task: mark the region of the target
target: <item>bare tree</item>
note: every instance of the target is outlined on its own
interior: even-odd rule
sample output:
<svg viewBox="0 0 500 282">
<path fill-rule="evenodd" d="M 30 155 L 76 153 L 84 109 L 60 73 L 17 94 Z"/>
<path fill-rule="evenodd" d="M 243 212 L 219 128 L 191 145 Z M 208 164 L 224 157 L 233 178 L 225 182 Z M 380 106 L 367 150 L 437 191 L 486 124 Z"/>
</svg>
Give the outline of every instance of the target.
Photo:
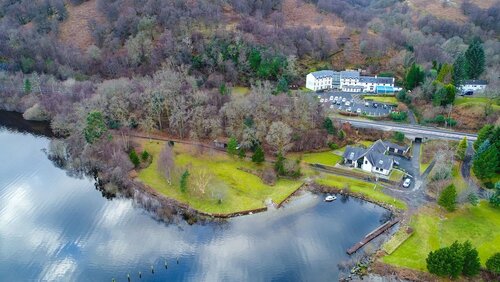
<svg viewBox="0 0 500 282">
<path fill-rule="evenodd" d="M 193 174 L 192 179 L 192 183 L 193 183 L 196 190 L 198 192 L 202 195 L 206 195 L 207 189 L 211 182 L 213 178 L 213 175 L 206 169 L 199 169 L 194 173 Z"/>
<path fill-rule="evenodd" d="M 275 152 L 280 152 L 284 155 L 292 146 L 291 137 L 292 129 L 286 124 L 280 121 L 272 123 L 269 129 L 269 131 L 266 137 L 266 141 L 274 148 Z"/>
</svg>

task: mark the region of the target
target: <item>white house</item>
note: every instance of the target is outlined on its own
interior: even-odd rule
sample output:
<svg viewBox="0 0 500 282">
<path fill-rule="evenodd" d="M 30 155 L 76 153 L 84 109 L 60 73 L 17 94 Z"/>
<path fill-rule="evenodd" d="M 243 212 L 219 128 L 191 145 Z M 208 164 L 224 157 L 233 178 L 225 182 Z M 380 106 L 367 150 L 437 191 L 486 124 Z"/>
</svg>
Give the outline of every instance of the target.
<svg viewBox="0 0 500 282">
<path fill-rule="evenodd" d="M 391 93 L 395 92 L 394 85 L 395 78 L 391 77 L 381 77 L 361 76 L 359 71 L 351 70 L 347 70 L 338 72 L 329 70 L 324 70 L 322 71 L 312 72 L 306 76 L 306 88 L 316 91 L 319 91 L 331 89 L 337 89 L 346 92 L 350 92 L 359 93 L 363 92 L 378 93 Z"/>
<path fill-rule="evenodd" d="M 394 165 L 394 159 L 390 156 L 385 154 L 392 154 L 403 155 L 407 153 L 410 147 L 402 146 L 381 140 L 377 140 L 371 147 L 367 149 L 359 147 L 347 146 L 347 147 L 343 155 L 344 161 L 344 165 L 351 167 L 358 168 L 368 172 L 377 173 L 385 175 L 389 175 Z"/>
<path fill-rule="evenodd" d="M 460 90 L 462 94 L 471 95 L 476 93 L 480 93 L 484 91 L 485 88 L 486 90 L 487 84 L 488 84 L 486 80 L 464 80 L 460 86 L 459 87 Z"/>
</svg>

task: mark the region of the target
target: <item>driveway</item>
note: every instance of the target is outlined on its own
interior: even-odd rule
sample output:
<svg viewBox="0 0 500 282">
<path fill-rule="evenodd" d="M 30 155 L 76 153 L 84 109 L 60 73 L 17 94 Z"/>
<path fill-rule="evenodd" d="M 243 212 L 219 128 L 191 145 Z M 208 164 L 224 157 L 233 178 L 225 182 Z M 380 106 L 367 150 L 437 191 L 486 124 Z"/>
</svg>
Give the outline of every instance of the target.
<svg viewBox="0 0 500 282">
<path fill-rule="evenodd" d="M 320 92 L 316 93 L 321 103 L 328 109 L 339 112 L 347 112 L 350 107 L 351 112 L 356 113 L 359 108 L 360 110 L 360 114 L 363 113 L 370 116 L 386 116 L 393 110 L 394 106 L 382 103 L 374 102 L 370 102 L 364 101 L 360 94 L 344 92 L 339 92 L 328 91 L 324 92 Z M 336 96 L 339 99 L 335 100 Z"/>
</svg>

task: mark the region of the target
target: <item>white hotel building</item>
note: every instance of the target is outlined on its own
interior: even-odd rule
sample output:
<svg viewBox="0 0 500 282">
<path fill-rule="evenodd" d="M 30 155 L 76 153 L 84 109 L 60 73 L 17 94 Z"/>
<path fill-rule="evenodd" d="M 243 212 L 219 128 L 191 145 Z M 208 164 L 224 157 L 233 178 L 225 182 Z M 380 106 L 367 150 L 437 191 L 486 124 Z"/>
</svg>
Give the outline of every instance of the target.
<svg viewBox="0 0 500 282">
<path fill-rule="evenodd" d="M 363 92 L 378 93 L 393 93 L 400 89 L 394 88 L 394 83 L 395 79 L 392 77 L 381 77 L 361 76 L 359 71 L 349 70 L 337 72 L 330 70 L 323 70 L 310 73 L 306 76 L 306 88 L 315 91 L 329 90 L 331 89 L 340 90 L 346 92 L 350 92 L 359 93 Z"/>
</svg>

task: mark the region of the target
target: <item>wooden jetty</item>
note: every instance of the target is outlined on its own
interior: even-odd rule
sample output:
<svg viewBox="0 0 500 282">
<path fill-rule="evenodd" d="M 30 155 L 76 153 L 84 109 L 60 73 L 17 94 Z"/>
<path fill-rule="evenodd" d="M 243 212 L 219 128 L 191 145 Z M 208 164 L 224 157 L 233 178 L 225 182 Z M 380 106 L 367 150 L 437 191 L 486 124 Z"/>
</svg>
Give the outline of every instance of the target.
<svg viewBox="0 0 500 282">
<path fill-rule="evenodd" d="M 389 221 L 380 226 L 376 229 L 369 233 L 359 242 L 347 250 L 347 254 L 351 255 L 364 246 L 364 245 L 380 235 L 400 221 L 399 219 L 395 219 L 391 221 Z"/>
</svg>

